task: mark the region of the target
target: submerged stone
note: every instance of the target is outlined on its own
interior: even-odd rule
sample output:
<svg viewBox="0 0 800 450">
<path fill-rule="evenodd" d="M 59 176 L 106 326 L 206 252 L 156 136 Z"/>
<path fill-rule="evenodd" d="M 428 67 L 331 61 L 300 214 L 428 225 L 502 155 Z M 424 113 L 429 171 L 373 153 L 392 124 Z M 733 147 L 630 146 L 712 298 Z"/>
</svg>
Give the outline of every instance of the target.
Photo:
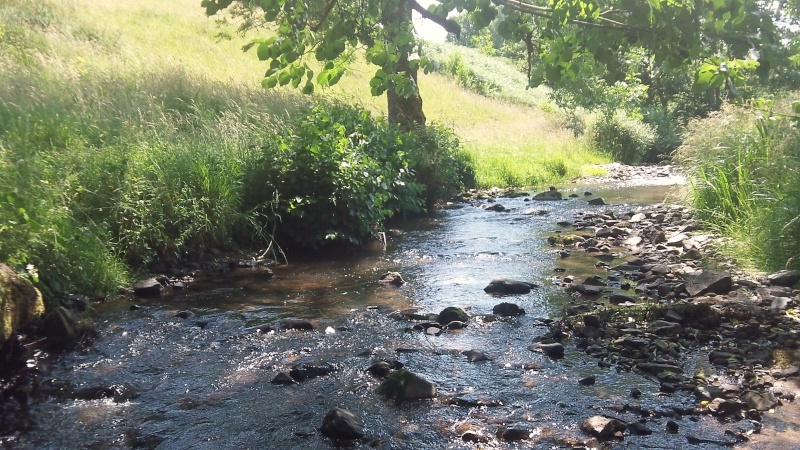
<svg viewBox="0 0 800 450">
<path fill-rule="evenodd" d="M 377 392 L 382 395 L 399 401 L 425 399 L 436 397 L 436 388 L 432 383 L 405 369 L 401 369 L 391 373 L 383 383 L 378 387 Z"/>
</svg>

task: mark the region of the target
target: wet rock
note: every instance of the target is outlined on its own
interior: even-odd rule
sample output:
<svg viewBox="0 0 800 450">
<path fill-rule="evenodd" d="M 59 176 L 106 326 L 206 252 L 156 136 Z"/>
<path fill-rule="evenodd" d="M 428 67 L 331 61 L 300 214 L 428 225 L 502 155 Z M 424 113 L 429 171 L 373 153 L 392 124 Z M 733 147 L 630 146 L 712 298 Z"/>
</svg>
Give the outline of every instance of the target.
<svg viewBox="0 0 800 450">
<path fill-rule="evenodd" d="M 583 295 L 588 296 L 596 296 L 602 294 L 604 288 L 603 286 L 599 286 L 583 284 L 578 284 L 571 286 L 568 290 L 577 292 Z"/>
<path fill-rule="evenodd" d="M 658 336 L 666 337 L 667 336 L 675 336 L 679 335 L 682 329 L 681 325 L 677 323 L 662 320 L 658 320 L 648 324 L 647 331 Z"/>
<path fill-rule="evenodd" d="M 521 308 L 516 304 L 512 303 L 503 302 L 493 307 L 493 314 L 505 317 L 521 315 L 525 314 L 525 310 Z"/>
<path fill-rule="evenodd" d="M 489 437 L 477 431 L 472 430 L 468 430 L 461 435 L 461 439 L 465 442 L 478 443 L 488 443 L 490 439 Z"/>
<path fill-rule="evenodd" d="M 75 398 L 83 400 L 93 400 L 110 399 L 117 403 L 121 403 L 132 400 L 139 397 L 139 389 L 135 386 L 129 383 L 123 383 L 104 387 L 95 387 L 83 389 L 75 393 Z"/>
<path fill-rule="evenodd" d="M 492 279 L 484 289 L 486 293 L 505 295 L 522 294 L 530 293 L 531 289 L 537 287 L 534 283 L 510 279 L 502 277 Z"/>
<path fill-rule="evenodd" d="M 175 313 L 175 317 L 177 318 L 186 319 L 192 316 L 194 314 L 190 311 L 182 310 L 184 311 L 179 311 Z"/>
<path fill-rule="evenodd" d="M 533 351 L 539 351 L 543 353 L 549 357 L 555 359 L 564 358 L 565 350 L 563 345 L 559 343 L 538 343 L 530 346 L 529 349 Z"/>
<path fill-rule="evenodd" d="M 0 263 L 0 346 L 14 336 L 17 330 L 31 323 L 44 313 L 45 308 L 42 296 L 38 289 L 29 281 L 19 276 L 8 266 Z"/>
<path fill-rule="evenodd" d="M 631 422 L 627 424 L 627 428 L 631 435 L 644 436 L 650 435 L 654 432 L 650 428 L 639 422 Z"/>
<path fill-rule="evenodd" d="M 781 271 L 770 274 L 767 278 L 770 284 L 774 286 L 779 286 L 792 287 L 800 281 L 800 271 L 794 270 L 781 270 Z"/>
<path fill-rule="evenodd" d="M 297 381 L 302 381 L 327 375 L 335 370 L 334 366 L 328 363 L 323 363 L 318 365 L 312 364 L 301 363 L 292 367 L 289 373 L 291 378 Z"/>
<path fill-rule="evenodd" d="M 456 321 L 464 322 L 465 323 L 469 321 L 469 316 L 463 309 L 456 307 L 447 307 L 440 312 L 437 318 L 437 322 L 440 324 L 445 325 L 451 322 Z"/>
<path fill-rule="evenodd" d="M 618 293 L 614 293 L 609 295 L 608 299 L 611 304 L 615 304 L 617 305 L 627 303 L 637 303 L 637 298 L 623 294 Z"/>
<path fill-rule="evenodd" d="M 737 413 L 743 410 L 745 406 L 743 403 L 737 400 L 720 398 L 716 398 L 710 402 L 707 406 L 709 412 L 716 416 L 729 416 Z"/>
<path fill-rule="evenodd" d="M 423 399 L 434 398 L 436 395 L 436 388 L 432 383 L 405 369 L 401 369 L 391 373 L 383 383 L 378 387 L 377 392 L 380 394 L 398 401 Z"/>
<path fill-rule="evenodd" d="M 600 438 L 605 438 L 612 437 L 626 430 L 627 426 L 626 424 L 618 420 L 602 416 L 592 416 L 581 423 L 580 428 L 582 431 L 592 436 Z"/>
<path fill-rule="evenodd" d="M 595 375 L 591 375 L 583 378 L 578 381 L 580 385 L 587 386 L 594 385 L 596 381 L 596 377 Z"/>
<path fill-rule="evenodd" d="M 506 207 L 501 204 L 497 203 L 494 204 L 485 208 L 489 211 L 502 212 L 507 212 L 508 210 Z"/>
<path fill-rule="evenodd" d="M 290 330 L 311 331 L 315 329 L 315 326 L 309 321 L 304 319 L 294 318 L 286 318 L 279 321 L 280 329 L 285 330 Z"/>
<path fill-rule="evenodd" d="M 467 323 L 460 321 L 452 321 L 445 325 L 446 330 L 456 330 L 463 329 L 467 327 Z"/>
<path fill-rule="evenodd" d="M 563 196 L 561 192 L 557 191 L 555 187 L 551 187 L 548 191 L 541 192 L 534 195 L 533 198 L 535 200 L 545 201 L 558 200 L 562 200 Z"/>
<path fill-rule="evenodd" d="M 43 320 L 42 331 L 47 340 L 47 344 L 52 348 L 59 350 L 67 349 L 73 346 L 86 337 L 90 337 L 98 334 L 90 325 L 79 322 L 75 315 L 64 307 L 59 306 L 47 314 Z"/>
<path fill-rule="evenodd" d="M 679 424 L 673 420 L 670 420 L 666 422 L 665 429 L 668 433 L 674 434 L 678 432 L 679 430 Z"/>
<path fill-rule="evenodd" d="M 471 362 L 487 361 L 491 359 L 484 353 L 478 350 L 472 349 L 474 350 L 463 351 L 461 354 L 466 356 L 468 361 Z"/>
<path fill-rule="evenodd" d="M 497 399 L 493 399 L 484 397 L 479 395 L 462 395 L 451 400 L 447 403 L 453 404 L 464 407 L 493 407 L 502 406 L 503 402 Z"/>
<path fill-rule="evenodd" d="M 733 280 L 729 272 L 720 272 L 709 270 L 704 270 L 699 273 L 686 275 L 686 290 L 691 297 L 695 297 L 709 293 L 724 294 L 728 293 L 733 287 Z"/>
<path fill-rule="evenodd" d="M 632 388 L 630 392 L 630 396 L 635 399 L 637 399 L 641 397 L 642 393 L 638 388 Z"/>
<path fill-rule="evenodd" d="M 530 439 L 531 435 L 531 430 L 526 429 L 522 428 L 511 428 L 501 427 L 496 434 L 497 438 L 502 441 L 511 442 L 526 440 Z"/>
<path fill-rule="evenodd" d="M 687 442 L 692 445 L 707 444 L 711 444 L 719 446 L 734 447 L 738 442 L 734 440 L 729 440 L 720 438 L 716 438 L 702 437 L 691 434 L 687 434 Z"/>
<path fill-rule="evenodd" d="M 363 424 L 360 418 L 350 411 L 342 408 L 335 408 L 327 413 L 323 420 L 322 425 L 320 429 L 323 434 L 329 438 L 335 440 L 352 440 L 364 437 Z"/>
<path fill-rule="evenodd" d="M 599 197 L 592 199 L 587 202 L 589 205 L 598 206 L 605 205 L 607 204 L 604 200 L 603 198 Z"/>
<path fill-rule="evenodd" d="M 139 297 L 148 298 L 157 297 L 161 295 L 164 290 L 164 286 L 157 280 L 154 278 L 149 278 L 138 282 L 133 285 L 133 289 L 134 295 Z"/>
<path fill-rule="evenodd" d="M 650 363 L 645 362 L 636 364 L 636 368 L 642 371 L 647 372 L 653 374 L 658 374 L 664 372 L 669 372 L 673 373 L 680 374 L 684 372 L 682 368 L 676 365 L 671 364 L 659 363 Z"/>
<path fill-rule="evenodd" d="M 741 395 L 741 399 L 750 409 L 754 409 L 760 411 L 767 411 L 773 408 L 779 404 L 779 402 L 773 394 L 769 392 L 746 391 Z"/>
<path fill-rule="evenodd" d="M 403 368 L 404 366 L 401 362 L 394 360 L 383 360 L 376 362 L 366 369 L 369 373 L 375 377 L 379 378 L 383 378 L 389 375 L 392 370 L 398 370 Z"/>
<path fill-rule="evenodd" d="M 297 382 L 287 373 L 282 371 L 277 373 L 270 383 L 277 384 L 293 384 Z"/>
<path fill-rule="evenodd" d="M 585 326 L 595 328 L 602 328 L 603 325 L 601 321 L 599 316 L 591 314 L 583 315 L 583 321 Z"/>
<path fill-rule="evenodd" d="M 433 314 L 425 313 L 420 313 L 416 308 L 412 308 L 403 310 L 392 312 L 389 317 L 398 320 L 433 320 L 432 318 Z"/>
<path fill-rule="evenodd" d="M 725 393 L 724 390 L 717 386 L 711 385 L 707 385 L 703 386 L 697 386 L 694 390 L 694 395 L 700 400 L 706 400 L 708 401 L 724 397 Z"/>
<path fill-rule="evenodd" d="M 388 272 L 380 276 L 379 283 L 383 285 L 387 285 L 400 286 L 406 283 L 399 272 Z"/>
</svg>

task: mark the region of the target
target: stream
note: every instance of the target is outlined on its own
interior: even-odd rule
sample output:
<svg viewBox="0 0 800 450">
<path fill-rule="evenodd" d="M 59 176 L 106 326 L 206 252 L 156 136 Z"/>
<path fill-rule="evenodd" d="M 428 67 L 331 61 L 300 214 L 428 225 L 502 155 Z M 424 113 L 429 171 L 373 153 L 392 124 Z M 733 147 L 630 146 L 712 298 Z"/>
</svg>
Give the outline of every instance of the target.
<svg viewBox="0 0 800 450">
<path fill-rule="evenodd" d="M 31 405 L 34 429 L 4 442 L 5 449 L 292 449 L 331 448 L 335 445 L 318 431 L 323 417 L 333 407 L 344 407 L 363 419 L 367 439 L 353 444 L 360 448 L 413 449 L 510 448 L 572 448 L 588 438 L 578 427 L 589 416 L 607 414 L 631 423 L 640 417 L 614 407 L 637 403 L 657 410 L 682 411 L 696 403 L 689 393 L 659 394 L 659 384 L 637 374 L 599 367 L 597 361 L 568 344 L 564 359 L 553 360 L 527 347 L 548 330 L 547 319 L 560 317 L 569 296 L 552 284 L 555 267 L 565 267 L 567 274 L 591 273 L 595 260 L 577 257 L 561 260 L 547 243 L 547 236 L 559 229 L 555 222 L 572 219 L 576 211 L 595 209 L 625 211 L 663 201 L 681 180 L 664 179 L 655 184 L 608 184 L 589 188 L 612 206 L 588 206 L 582 193 L 587 187 L 571 185 L 563 193 L 578 193 L 581 197 L 557 202 L 527 201 L 523 198 L 497 198 L 509 212 L 486 211 L 486 202 L 442 210 L 420 220 L 408 222 L 392 232 L 386 250 L 364 250 L 273 267 L 272 279 L 259 270 L 239 269 L 227 275 L 196 281 L 185 291 L 138 303 L 143 308 L 131 311 L 129 301 L 100 305 L 95 321 L 102 336 L 87 349 L 54 357 L 42 356 L 38 362 L 45 375 Z M 712 444 L 688 445 L 686 435 L 722 436 L 727 426 L 711 416 L 672 417 L 681 427 L 675 435 L 664 432 L 667 418 L 655 418 L 646 423 L 655 433 L 612 441 L 611 448 L 638 449 L 719 448 Z M 406 368 L 437 385 L 438 399 L 397 404 L 374 393 L 379 382 L 363 369 L 382 358 L 401 361 Z M 392 311 L 414 308 L 434 315 L 447 306 L 463 307 L 472 317 L 466 329 L 448 331 L 439 336 L 405 330 L 415 323 L 389 317 Z M 276 374 L 298 363 L 330 363 L 337 369 L 332 374 L 290 385 L 271 384 Z M 530 294 L 497 298 L 482 290 L 497 275 L 539 284 Z M 314 331 L 255 332 L 253 328 L 289 317 L 309 319 L 317 326 Z M 498 302 L 515 302 L 527 311 L 522 317 L 500 320 L 483 320 Z M 528 430 L 531 439 L 514 443 L 497 439 L 496 431 L 503 426 Z M 407 282 L 403 287 L 381 286 L 377 280 L 387 271 L 399 271 Z M 473 348 L 487 353 L 491 361 L 469 362 L 462 352 Z M 461 437 L 467 430 L 486 437 L 483 444 L 464 442 Z M 97 399 L 90 394 L 100 388 L 112 389 L 115 395 Z M 582 387 L 577 380 L 595 374 L 597 384 Z M 688 372 L 701 364 L 689 354 Z M 642 390 L 642 398 L 630 398 L 631 388 Z M 530 209 L 544 210 L 544 214 L 528 214 Z"/>
</svg>

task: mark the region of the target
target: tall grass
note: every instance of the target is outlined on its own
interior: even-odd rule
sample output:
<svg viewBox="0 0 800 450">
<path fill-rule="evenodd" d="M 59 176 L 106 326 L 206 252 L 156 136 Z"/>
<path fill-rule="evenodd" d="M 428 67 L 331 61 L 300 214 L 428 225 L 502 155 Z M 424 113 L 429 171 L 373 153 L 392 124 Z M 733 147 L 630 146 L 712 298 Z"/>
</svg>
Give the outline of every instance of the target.
<svg viewBox="0 0 800 450">
<path fill-rule="evenodd" d="M 751 111 L 726 105 L 721 112 L 690 124 L 686 142 L 676 153 L 676 160 L 690 173 L 693 191 L 693 201 L 703 219 L 730 238 L 728 251 L 734 256 L 758 269 L 771 270 L 787 267 L 800 267 L 800 178 L 796 175 L 800 162 L 800 133 L 790 120 L 778 120 L 773 116 L 757 116 Z"/>
<path fill-rule="evenodd" d="M 177 0 L 166 3 L 156 0 L 73 0 L 69 2 L 9 0 L 0 3 L 0 261 L 45 273 L 42 286 L 52 292 L 112 293 L 131 279 L 130 269 L 144 268 L 157 258 L 179 258 L 214 247 L 258 244 L 268 237 L 262 227 L 270 205 L 252 206 L 248 199 L 264 197 L 258 184 L 249 180 L 262 160 L 264 143 L 288 132 L 288 128 L 314 99 L 285 90 L 264 91 L 260 86 L 261 66 L 254 55 L 240 52 L 244 40 L 214 41 L 218 30 L 195 0 Z M 434 74 L 421 77 L 420 83 L 429 120 L 451 127 L 479 167 L 479 185 L 536 184 L 577 173 L 580 165 L 600 159 L 585 150 L 546 112 L 518 104 L 499 102 L 458 88 L 450 79 Z M 373 71 L 360 61 L 341 85 L 322 94 L 366 106 L 376 113 L 385 113 L 384 99 L 370 97 L 365 87 Z"/>
</svg>

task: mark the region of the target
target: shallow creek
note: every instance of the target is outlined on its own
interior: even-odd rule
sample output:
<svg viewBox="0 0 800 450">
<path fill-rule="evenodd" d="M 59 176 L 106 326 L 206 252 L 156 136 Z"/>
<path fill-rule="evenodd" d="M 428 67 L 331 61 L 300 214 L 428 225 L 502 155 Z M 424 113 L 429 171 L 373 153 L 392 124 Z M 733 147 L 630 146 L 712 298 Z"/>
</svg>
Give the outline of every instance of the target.
<svg viewBox="0 0 800 450">
<path fill-rule="evenodd" d="M 491 212 L 469 203 L 402 226 L 402 232 L 393 234 L 385 251 L 365 251 L 275 267 L 272 280 L 259 271 L 239 270 L 227 276 L 195 282 L 188 291 L 141 303 L 142 310 L 129 311 L 130 302 L 104 305 L 96 320 L 102 335 L 90 349 L 39 361 L 47 376 L 31 408 L 37 425 L 32 431 L 5 443 L 8 448 L 55 449 L 157 448 L 162 449 L 292 449 L 329 448 L 334 445 L 317 430 L 325 413 L 341 405 L 363 418 L 371 445 L 379 448 L 410 449 L 477 448 L 461 440 L 461 434 L 470 429 L 490 437 L 480 448 L 565 448 L 564 440 L 587 438 L 577 427 L 587 417 L 605 413 L 629 422 L 640 419 L 635 414 L 614 412 L 613 406 L 635 403 L 666 411 L 691 407 L 695 401 L 685 394 L 659 395 L 657 383 L 641 376 L 604 367 L 569 344 L 565 359 L 554 361 L 527 347 L 548 329 L 542 320 L 559 317 L 568 297 L 549 282 L 563 262 L 546 243 L 546 236 L 559 228 L 555 222 L 572 219 L 575 211 L 595 208 L 625 211 L 664 200 L 674 180 L 662 180 L 661 185 L 597 186 L 590 189 L 615 206 L 589 207 L 583 197 L 584 187 L 570 186 L 582 197 L 558 202 L 525 202 L 522 198 L 498 199 L 510 212 Z M 436 314 L 447 306 L 464 307 L 471 316 L 488 315 L 502 300 L 518 303 L 528 314 L 510 320 L 487 322 L 475 316 L 466 328 L 434 336 L 404 330 L 414 324 L 389 318 L 390 311 L 413 307 Z M 378 382 L 363 370 L 380 358 L 395 359 L 438 387 L 439 400 L 395 404 L 374 393 Z M 664 432 L 666 418 L 653 419 L 646 424 L 655 432 L 649 436 L 628 436 L 612 448 L 717 448 L 687 444 L 686 434 L 722 436 L 726 426 L 710 416 L 690 417 L 672 418 L 681 426 L 677 435 Z M 270 384 L 276 373 L 300 362 L 329 362 L 338 368 L 332 374 L 289 386 Z M 530 294 L 500 298 L 485 294 L 482 289 L 496 275 L 539 283 Z M 286 317 L 308 318 L 318 326 L 315 332 L 289 331 L 264 334 L 245 330 Z M 79 400 L 81 390 L 117 385 L 134 393 L 119 399 Z M 498 441 L 494 435 L 500 425 L 530 429 L 532 439 L 517 444 Z M 398 270 L 409 283 L 400 288 L 382 287 L 377 282 L 382 272 Z M 496 404 L 488 407 L 455 406 L 444 400 L 454 397 Z M 484 351 L 493 360 L 471 363 L 460 352 L 472 349 Z M 590 271 L 594 261 L 574 259 L 566 274 Z M 577 380 L 594 373 L 596 385 L 580 386 Z M 644 394 L 634 401 L 628 393 L 636 386 Z M 547 215 L 523 214 L 529 208 L 547 210 Z M 174 315 L 179 310 L 193 313 L 185 320 Z M 687 371 L 698 370 L 690 356 Z"/>
</svg>

